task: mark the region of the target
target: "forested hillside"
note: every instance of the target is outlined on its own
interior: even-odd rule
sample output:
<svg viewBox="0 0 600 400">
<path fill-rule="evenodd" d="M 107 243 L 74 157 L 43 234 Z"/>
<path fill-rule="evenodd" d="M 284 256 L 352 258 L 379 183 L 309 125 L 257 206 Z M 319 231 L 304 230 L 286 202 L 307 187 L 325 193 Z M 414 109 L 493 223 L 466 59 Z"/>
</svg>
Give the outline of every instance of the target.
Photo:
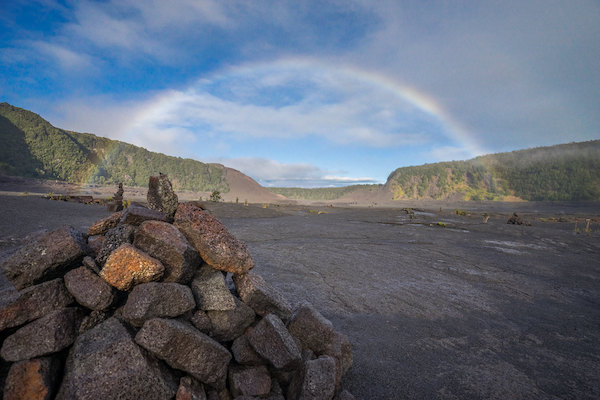
<svg viewBox="0 0 600 400">
<path fill-rule="evenodd" d="M 310 189 L 306 188 L 282 187 L 272 187 L 266 188 L 271 192 L 282 195 L 293 200 L 305 200 L 324 201 L 337 199 L 347 194 L 357 190 L 371 187 L 376 185 L 350 185 L 352 186 L 321 188 L 314 188 Z"/>
<path fill-rule="evenodd" d="M 54 179 L 76 183 L 114 184 L 122 181 L 125 185 L 146 186 L 150 175 L 156 175 L 160 172 L 169 175 L 175 189 L 186 189 L 198 191 L 207 191 L 218 190 L 223 193 L 229 192 L 229 187 L 225 179 L 224 166 L 217 164 L 208 164 L 152 152 L 140 147 L 90 134 L 67 131 L 54 127 L 37 114 L 5 103 L 0 103 L 0 173 L 5 174 L 47 179 Z"/>
<path fill-rule="evenodd" d="M 467 200 L 501 200 L 515 197 L 526 200 L 600 200 L 600 140 L 537 148 L 482 156 L 471 160 L 437 163 L 414 167 L 405 167 L 395 170 L 388 178 L 386 185 L 396 200 L 425 198 L 442 199 L 457 197 L 462 197 Z"/>
</svg>

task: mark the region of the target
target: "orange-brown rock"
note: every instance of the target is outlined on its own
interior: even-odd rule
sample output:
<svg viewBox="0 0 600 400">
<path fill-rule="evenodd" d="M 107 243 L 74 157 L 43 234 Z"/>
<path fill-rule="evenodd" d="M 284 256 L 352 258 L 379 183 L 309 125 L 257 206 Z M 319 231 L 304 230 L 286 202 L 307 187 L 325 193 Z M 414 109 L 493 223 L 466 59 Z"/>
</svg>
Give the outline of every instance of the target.
<svg viewBox="0 0 600 400">
<path fill-rule="evenodd" d="M 216 269 L 237 274 L 245 273 L 254 267 L 254 262 L 246 245 L 231 234 L 220 221 L 192 203 L 183 203 L 178 206 L 174 223 L 189 241 L 198 251 L 205 262 Z"/>
<path fill-rule="evenodd" d="M 111 253 L 99 275 L 112 286 L 123 291 L 128 291 L 138 284 L 159 280 L 163 276 L 165 268 L 161 262 L 151 257 L 142 251 L 129 244 L 124 244 Z"/>
<path fill-rule="evenodd" d="M 105 234 L 108 230 L 117 226 L 123 215 L 124 211 L 120 211 L 112 214 L 107 217 L 100 220 L 96 222 L 89 228 L 88 232 L 89 236 L 101 235 Z"/>
<path fill-rule="evenodd" d="M 22 361 L 13 364 L 9 371 L 4 389 L 4 400 L 28 399 L 33 400 L 44 400 L 53 398 L 54 388 L 59 370 L 59 362 L 54 358 L 46 357 Z"/>
</svg>

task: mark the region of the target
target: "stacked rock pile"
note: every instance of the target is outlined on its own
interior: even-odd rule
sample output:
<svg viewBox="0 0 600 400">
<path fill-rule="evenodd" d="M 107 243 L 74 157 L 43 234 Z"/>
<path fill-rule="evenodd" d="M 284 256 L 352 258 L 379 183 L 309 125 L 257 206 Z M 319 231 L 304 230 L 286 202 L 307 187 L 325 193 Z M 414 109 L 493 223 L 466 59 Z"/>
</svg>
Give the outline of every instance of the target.
<svg viewBox="0 0 600 400">
<path fill-rule="evenodd" d="M 0 304 L 0 351 L 5 372 L 4 399 L 264 399 L 347 399 L 353 396 L 340 388 L 341 378 L 353 363 L 349 340 L 307 302 L 293 311 L 284 297 L 252 270 L 254 263 L 245 244 L 230 234 L 224 226 L 197 203 L 180 203 L 171 219 L 166 213 L 135 204 L 94 224 L 86 234 L 67 226 L 49 232 L 26 244 L 2 263 L 2 271 L 13 285 L 2 293 Z"/>
</svg>

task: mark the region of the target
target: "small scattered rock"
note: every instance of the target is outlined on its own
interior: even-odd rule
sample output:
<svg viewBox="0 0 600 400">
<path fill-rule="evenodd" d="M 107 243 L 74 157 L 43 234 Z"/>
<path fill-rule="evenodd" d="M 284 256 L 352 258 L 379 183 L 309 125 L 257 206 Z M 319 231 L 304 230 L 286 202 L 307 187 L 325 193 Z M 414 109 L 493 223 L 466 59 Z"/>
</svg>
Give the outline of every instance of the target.
<svg viewBox="0 0 600 400">
<path fill-rule="evenodd" d="M 292 366 L 301 360 L 301 355 L 300 350 L 293 338 L 287 330 L 281 319 L 272 314 L 268 314 L 251 330 L 247 333 L 249 342 L 258 354 L 270 362 L 276 368 L 281 369 Z"/>
<path fill-rule="evenodd" d="M 262 277 L 250 271 L 249 273 L 232 276 L 238 292 L 242 300 L 251 307 L 259 315 L 264 316 L 270 313 L 275 314 L 284 321 L 288 321 L 291 315 L 291 306 L 283 296 L 273 287 L 265 282 Z"/>
<path fill-rule="evenodd" d="M 2 262 L 2 268 L 6 276 L 18 290 L 45 281 L 59 277 L 72 268 L 80 265 L 83 258 L 89 251 L 83 233 L 72 227 L 64 226 L 45 234 L 33 241 L 26 244 Z"/>
<path fill-rule="evenodd" d="M 148 207 L 162 212 L 168 216 L 171 221 L 177 209 L 178 203 L 178 198 L 176 194 L 173 190 L 172 185 L 167 175 L 161 173 L 159 176 L 149 176 L 149 185 L 147 195 L 147 199 Z"/>
<path fill-rule="evenodd" d="M 114 289 L 96 274 L 83 266 L 70 271 L 64 276 L 65 285 L 70 293 L 71 293 L 78 303 L 87 308 L 93 310 L 104 310 L 111 306 L 115 299 Z"/>
<path fill-rule="evenodd" d="M 198 251 L 203 260 L 214 268 L 220 270 L 237 274 L 245 273 L 254 267 L 254 262 L 246 245 L 230 234 L 223 224 L 217 219 L 195 205 L 190 203 L 182 203 L 178 207 L 175 217 L 175 224 L 188 240 Z"/>
<path fill-rule="evenodd" d="M 71 345 L 76 338 L 78 333 L 79 324 L 82 318 L 80 310 L 76 308 L 64 308 L 59 310 L 54 311 L 47 315 L 26 325 L 4 340 L 0 353 L 3 358 L 8 361 L 19 361 L 42 356 L 54 353 L 64 349 Z"/>
<path fill-rule="evenodd" d="M 112 286 L 123 291 L 129 291 L 134 286 L 140 284 L 158 280 L 163 276 L 164 270 L 164 266 L 157 260 L 149 256 L 145 253 L 129 244 L 124 244 L 111 253 L 100 273 L 100 277 L 102 278 Z"/>
<path fill-rule="evenodd" d="M 55 357 L 44 357 L 28 360 L 20 361 L 13 364 L 8 373 L 4 389 L 4 400 L 21 400 L 25 399 L 48 400 L 52 399 L 55 393 L 57 383 L 59 376 L 60 363 Z"/>
<path fill-rule="evenodd" d="M 161 221 L 144 221 L 135 234 L 134 245 L 148 254 L 162 262 L 166 269 L 165 275 L 163 280 L 166 282 L 176 282 L 186 284 L 192 279 L 195 269 L 200 265 L 201 261 L 200 255 L 189 243 L 183 234 L 174 225 Z"/>
<path fill-rule="evenodd" d="M 133 326 L 141 326 L 146 320 L 158 317 L 176 317 L 194 309 L 195 303 L 191 289 L 187 286 L 175 283 L 163 283 L 151 282 L 136 286 L 129 295 L 126 303 L 122 311 L 123 318 L 129 321 Z"/>
<path fill-rule="evenodd" d="M 191 286 L 198 308 L 205 311 L 210 310 L 230 310 L 235 309 L 236 305 L 233 297 L 227 286 L 223 273 L 206 264 L 204 264 L 201 268 L 197 270 L 191 283 Z"/>
</svg>

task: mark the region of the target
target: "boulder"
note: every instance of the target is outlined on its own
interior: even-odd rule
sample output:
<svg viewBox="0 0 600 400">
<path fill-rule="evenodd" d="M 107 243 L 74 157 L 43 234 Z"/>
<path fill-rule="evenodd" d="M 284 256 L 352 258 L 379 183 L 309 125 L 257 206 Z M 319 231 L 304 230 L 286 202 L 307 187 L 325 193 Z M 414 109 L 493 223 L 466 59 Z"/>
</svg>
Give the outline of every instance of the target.
<svg viewBox="0 0 600 400">
<path fill-rule="evenodd" d="M 135 338 L 138 344 L 165 362 L 173 368 L 183 370 L 202 382 L 222 389 L 225 384 L 228 364 L 231 359 L 231 355 L 227 349 L 213 339 L 187 324 L 176 320 L 156 318 L 145 322 Z"/>
<path fill-rule="evenodd" d="M 180 379 L 179 387 L 177 391 L 175 400 L 206 400 L 206 394 L 203 385 L 195 379 L 189 376 L 185 376 Z"/>
<path fill-rule="evenodd" d="M 222 272 L 214 269 L 205 263 L 201 268 L 197 270 L 190 285 L 197 303 L 198 308 L 202 310 L 231 310 L 236 308 L 234 297 L 229 290 L 226 283 L 225 278 Z"/>
<path fill-rule="evenodd" d="M 104 265 L 107 259 L 112 252 L 124 244 L 131 244 L 133 241 L 136 228 L 131 225 L 124 224 L 111 229 L 106 233 L 102 242 L 102 247 L 96 257 L 96 262 L 101 265 Z"/>
<path fill-rule="evenodd" d="M 251 330 L 247 334 L 249 342 L 258 354 L 270 362 L 275 368 L 282 369 L 292 367 L 301 360 L 301 355 L 300 350 L 293 338 L 287 330 L 281 319 L 273 314 L 268 314 Z"/>
<path fill-rule="evenodd" d="M 169 399 L 175 396 L 178 387 L 176 378 L 163 364 L 148 356 L 145 351 L 136 345 L 127 329 L 115 318 L 109 318 L 104 322 L 84 333 L 78 337 L 69 353 L 65 368 L 65 375 L 57 399 L 62 400 L 129 399 Z"/>
<path fill-rule="evenodd" d="M 177 209 L 178 203 L 178 198 L 172 187 L 172 185 L 167 175 L 161 173 L 159 176 L 150 176 L 147 196 L 148 207 L 162 212 L 168 216 L 171 221 Z"/>
<path fill-rule="evenodd" d="M 158 280 L 163 276 L 164 271 L 164 267 L 161 262 L 151 257 L 145 253 L 129 244 L 124 244 L 111 253 L 100 273 L 100 277 L 102 278 L 112 286 L 123 291 L 129 291 L 136 285 Z"/>
<path fill-rule="evenodd" d="M 293 314 L 287 327 L 292 336 L 299 340 L 303 348 L 310 349 L 316 354 L 322 354 L 331 344 L 333 339 L 334 331 L 332 323 L 328 320 L 310 304 L 305 302 Z"/>
<path fill-rule="evenodd" d="M 332 400 L 335 394 L 335 383 L 336 379 L 335 370 L 335 362 L 333 358 L 328 356 L 322 356 L 317 359 L 306 361 L 301 372 L 294 377 L 288 389 L 288 394 L 287 398 L 291 400 L 309 399 L 322 400 Z"/>
<path fill-rule="evenodd" d="M 284 321 L 290 320 L 291 312 L 291 306 L 283 296 L 273 287 L 265 282 L 261 276 L 250 271 L 249 273 L 233 276 L 236 288 L 242 300 L 251 307 L 259 315 L 264 316 L 270 313 L 276 315 Z"/>
<path fill-rule="evenodd" d="M 92 310 L 104 310 L 111 306 L 115 299 L 114 289 L 96 274 L 83 266 L 76 269 L 69 271 L 64 277 L 65 284 L 68 290 L 80 305 Z"/>
<path fill-rule="evenodd" d="M 135 226 L 138 226 L 145 221 L 150 220 L 167 221 L 168 219 L 165 213 L 156 210 L 150 209 L 138 204 L 133 204 L 125 210 L 119 224 L 127 224 Z"/>
<path fill-rule="evenodd" d="M 255 266 L 247 246 L 232 235 L 228 231 L 220 221 L 192 203 L 182 203 L 178 207 L 175 217 L 175 224 L 188 240 L 198 251 L 203 260 L 214 268 L 220 270 L 238 274 L 244 273 Z"/>
<path fill-rule="evenodd" d="M 244 365 L 261 365 L 266 363 L 266 360 L 261 357 L 256 352 L 250 343 L 247 335 L 241 335 L 233 341 L 231 348 L 235 361 L 239 364 Z"/>
<path fill-rule="evenodd" d="M 62 276 L 67 271 L 74 267 L 79 266 L 83 258 L 89 251 L 83 233 L 72 227 L 64 226 L 44 234 L 38 238 L 26 244 L 10 256 L 4 260 L 1 266 L 6 276 L 19 291 L 26 287 Z"/>
<path fill-rule="evenodd" d="M 163 281 L 168 282 L 176 282 L 186 284 L 192 279 L 195 269 L 200 265 L 201 261 L 200 255 L 189 243 L 183 234 L 174 225 L 161 221 L 144 221 L 135 234 L 133 245 L 162 262 L 166 269 Z"/>
<path fill-rule="evenodd" d="M 190 288 L 186 286 L 176 283 L 162 283 L 153 282 L 138 285 L 132 290 L 122 311 L 122 317 L 135 326 L 142 326 L 146 320 L 158 317 L 176 317 L 194 309 L 195 305 L 194 297 Z"/>
<path fill-rule="evenodd" d="M 60 363 L 57 358 L 51 357 L 45 357 L 17 362 L 12 365 L 7 375 L 4 390 L 4 400 L 20 400 L 24 399 L 49 400 L 53 398 L 57 388 L 56 387 L 59 380 Z"/>
<path fill-rule="evenodd" d="M 123 215 L 123 210 L 112 214 L 107 217 L 97 221 L 88 229 L 88 235 L 91 236 L 99 235 L 103 235 L 109 230 L 117 226 L 121 219 Z"/>
<path fill-rule="evenodd" d="M 88 268 L 88 269 L 96 274 L 100 273 L 100 269 L 98 265 L 92 257 L 88 256 L 87 256 L 83 258 L 82 263 L 84 267 Z M 89 239 L 88 242 L 89 244 Z"/>
<path fill-rule="evenodd" d="M 29 287 L 21 291 L 17 298 L 0 309 L 0 331 L 9 328 L 18 326 L 34 320 L 43 316 L 57 309 L 64 308 L 70 304 L 75 300 L 67 290 L 62 279 L 58 278 L 53 280 Z"/>
<path fill-rule="evenodd" d="M 231 341 L 243 334 L 246 329 L 254 322 L 255 314 L 251 308 L 236 298 L 234 298 L 235 302 L 235 308 L 231 310 L 219 311 L 207 311 L 207 314 L 211 322 L 211 335 L 216 341 L 225 342 Z"/>
<path fill-rule="evenodd" d="M 353 364 L 353 358 L 351 346 L 349 339 L 343 334 L 339 332 L 334 332 L 332 340 L 328 348 L 324 352 L 324 354 L 333 357 L 336 363 L 336 388 L 338 388 L 341 383 L 341 379 L 347 372 Z"/>
<path fill-rule="evenodd" d="M 205 311 L 200 310 L 196 310 L 192 316 L 191 319 L 192 324 L 199 330 L 204 333 L 209 334 L 212 329 L 212 324 L 210 319 Z"/>
<path fill-rule="evenodd" d="M 232 366 L 229 370 L 229 382 L 231 394 L 233 396 L 264 396 L 269 394 L 271 390 L 271 378 L 267 369 L 266 366 Z"/>
<path fill-rule="evenodd" d="M 4 340 L 0 353 L 3 358 L 8 361 L 19 361 L 51 354 L 64 349 L 71 345 L 77 336 L 79 325 L 83 316 L 79 309 L 75 308 L 65 308 L 51 312 L 45 316 L 26 325 Z"/>
</svg>

